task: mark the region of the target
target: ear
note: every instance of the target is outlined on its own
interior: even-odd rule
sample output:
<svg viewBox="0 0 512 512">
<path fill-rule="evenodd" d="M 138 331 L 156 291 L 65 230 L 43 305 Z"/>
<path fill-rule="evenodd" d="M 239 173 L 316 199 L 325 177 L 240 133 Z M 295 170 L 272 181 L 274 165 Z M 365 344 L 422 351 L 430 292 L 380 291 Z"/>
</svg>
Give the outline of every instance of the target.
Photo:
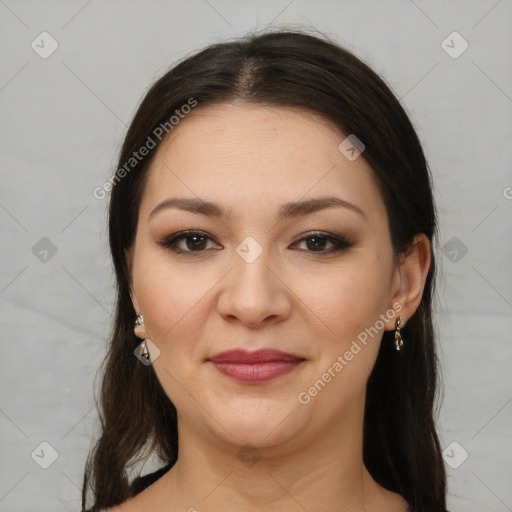
<svg viewBox="0 0 512 512">
<path fill-rule="evenodd" d="M 125 256 L 129 277 L 129 291 L 132 302 L 132 304 L 136 314 L 141 314 L 141 309 L 133 286 L 132 271 L 132 254 L 130 250 L 125 250 Z M 134 327 L 134 331 L 137 337 L 141 338 L 145 338 L 145 333 L 144 324 Z"/>
<path fill-rule="evenodd" d="M 393 281 L 393 285 L 392 308 L 402 316 L 402 327 L 411 318 L 419 306 L 422 298 L 426 280 L 431 262 L 431 246 L 429 238 L 423 232 L 415 235 L 413 243 L 410 248 L 401 258 L 395 270 Z M 396 317 L 388 322 L 386 326 L 386 330 L 395 330 Z M 401 309 L 398 308 L 400 303 Z"/>
</svg>

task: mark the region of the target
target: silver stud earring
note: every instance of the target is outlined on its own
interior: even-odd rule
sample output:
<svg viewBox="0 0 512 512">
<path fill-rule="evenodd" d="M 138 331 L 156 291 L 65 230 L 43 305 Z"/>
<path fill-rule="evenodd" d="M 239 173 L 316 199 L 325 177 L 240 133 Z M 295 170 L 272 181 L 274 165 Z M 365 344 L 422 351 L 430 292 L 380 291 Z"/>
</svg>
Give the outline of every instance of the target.
<svg viewBox="0 0 512 512">
<path fill-rule="evenodd" d="M 399 316 L 396 322 L 396 327 L 394 339 L 396 351 L 400 351 L 402 346 L 403 346 L 403 341 L 400 330 L 401 328 L 402 317 L 400 316 Z"/>
<path fill-rule="evenodd" d="M 136 319 L 135 321 L 135 325 L 138 326 L 142 325 L 144 321 L 143 318 L 142 314 L 139 314 Z"/>
</svg>

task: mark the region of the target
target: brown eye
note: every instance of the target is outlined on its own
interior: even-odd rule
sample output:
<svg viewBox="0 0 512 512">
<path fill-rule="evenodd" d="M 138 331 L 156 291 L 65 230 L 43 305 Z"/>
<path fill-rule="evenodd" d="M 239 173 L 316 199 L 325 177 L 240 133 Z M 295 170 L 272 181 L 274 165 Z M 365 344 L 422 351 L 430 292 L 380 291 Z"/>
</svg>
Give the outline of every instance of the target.
<svg viewBox="0 0 512 512">
<path fill-rule="evenodd" d="M 186 241 L 186 247 L 191 250 L 195 250 L 196 249 L 200 250 L 205 249 L 206 245 L 207 238 L 203 236 L 194 235 L 186 237 L 182 238 Z"/>
<path fill-rule="evenodd" d="M 214 241 L 212 237 L 203 232 L 197 231 L 184 231 L 172 235 L 158 244 L 177 253 L 202 253 L 207 249 L 208 241 Z"/>
<path fill-rule="evenodd" d="M 332 243 L 324 237 L 318 237 L 314 236 L 316 237 L 311 237 L 307 239 L 306 240 L 306 245 L 311 251 L 323 250 L 328 243 Z"/>
<path fill-rule="evenodd" d="M 322 254 L 328 254 L 342 250 L 350 247 L 354 245 L 347 241 L 344 237 L 326 233 L 310 233 L 309 235 L 304 237 L 297 241 L 294 245 L 305 242 L 307 248 L 306 252 L 312 252 Z M 325 249 L 328 244 L 331 244 L 332 248 L 325 250 Z"/>
</svg>

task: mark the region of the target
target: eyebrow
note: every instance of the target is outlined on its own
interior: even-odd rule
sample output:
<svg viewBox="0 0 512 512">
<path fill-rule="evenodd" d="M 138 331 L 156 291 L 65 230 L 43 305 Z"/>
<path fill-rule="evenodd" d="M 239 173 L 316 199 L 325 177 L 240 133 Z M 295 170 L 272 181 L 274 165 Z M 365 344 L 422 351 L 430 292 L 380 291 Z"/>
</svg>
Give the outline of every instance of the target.
<svg viewBox="0 0 512 512">
<path fill-rule="evenodd" d="M 323 196 L 315 198 L 293 202 L 286 203 L 281 206 L 278 216 L 284 219 L 308 215 L 332 207 L 342 207 L 357 213 L 367 219 L 365 212 L 360 208 L 353 204 L 335 196 Z M 148 222 L 157 212 L 171 208 L 175 208 L 201 215 L 221 218 L 229 216 L 232 210 L 226 210 L 219 205 L 213 202 L 198 198 L 168 198 L 157 205 L 151 212 L 148 218 Z"/>
</svg>

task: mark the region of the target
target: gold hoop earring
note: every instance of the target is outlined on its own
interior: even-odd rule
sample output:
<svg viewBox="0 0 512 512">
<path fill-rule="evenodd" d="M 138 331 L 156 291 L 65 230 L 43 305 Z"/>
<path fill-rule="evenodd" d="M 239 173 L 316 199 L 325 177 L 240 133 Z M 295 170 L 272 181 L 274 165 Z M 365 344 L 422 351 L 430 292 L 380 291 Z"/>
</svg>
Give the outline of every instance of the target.
<svg viewBox="0 0 512 512">
<path fill-rule="evenodd" d="M 399 316 L 396 322 L 396 327 L 394 339 L 395 343 L 395 347 L 397 351 L 400 351 L 403 345 L 403 341 L 400 330 L 401 328 L 402 317 L 400 316 Z"/>
</svg>

